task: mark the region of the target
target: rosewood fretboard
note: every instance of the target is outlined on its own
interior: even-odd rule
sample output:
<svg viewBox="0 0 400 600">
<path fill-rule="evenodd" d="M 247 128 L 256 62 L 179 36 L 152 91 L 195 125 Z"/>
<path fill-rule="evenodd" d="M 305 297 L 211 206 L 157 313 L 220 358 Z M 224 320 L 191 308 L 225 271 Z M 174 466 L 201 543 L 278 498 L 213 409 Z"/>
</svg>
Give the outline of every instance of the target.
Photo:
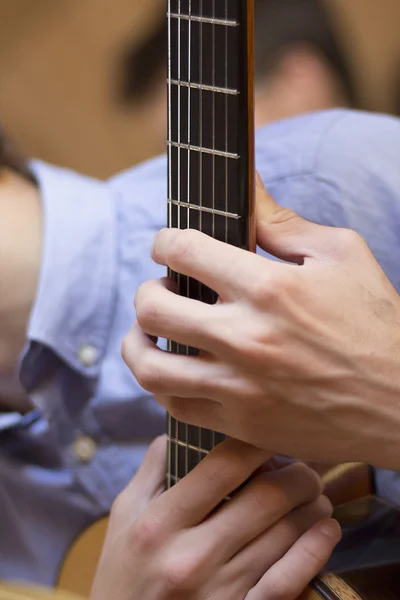
<svg viewBox="0 0 400 600">
<path fill-rule="evenodd" d="M 253 0 L 168 0 L 168 221 L 170 227 L 197 229 L 217 239 L 248 250 L 255 244 L 251 238 L 254 188 L 253 61 L 252 49 L 254 20 Z M 172 485 L 190 471 L 224 436 L 218 433 L 180 423 L 168 416 L 169 451 L 168 456 L 168 486 Z M 181 294 L 210 304 L 216 301 L 215 293 L 200 283 L 171 272 L 177 283 Z M 196 350 L 170 342 L 169 351 L 186 354 L 195 354 Z"/>
</svg>

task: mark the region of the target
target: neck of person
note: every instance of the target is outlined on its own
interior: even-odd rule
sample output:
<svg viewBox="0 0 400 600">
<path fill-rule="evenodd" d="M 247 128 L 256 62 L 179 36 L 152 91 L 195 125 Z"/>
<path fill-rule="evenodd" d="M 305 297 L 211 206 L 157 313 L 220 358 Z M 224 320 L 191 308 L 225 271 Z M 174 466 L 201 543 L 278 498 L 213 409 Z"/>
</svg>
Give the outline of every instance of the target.
<svg viewBox="0 0 400 600">
<path fill-rule="evenodd" d="M 256 110 L 256 126 L 258 127 L 284 119 L 304 114 L 346 106 L 348 102 L 338 79 L 334 73 L 319 56 L 306 50 L 299 49 L 287 53 L 281 60 L 273 72 L 264 78 L 260 77 L 257 83 L 255 100 Z"/>
<path fill-rule="evenodd" d="M 40 192 L 35 185 L 10 171 L 5 169 L 0 171 L 0 340 L 0 409 L 24 411 L 29 409 L 28 403 L 16 380 L 16 371 L 20 355 L 25 343 L 29 318 L 35 297 L 40 268 L 41 256 L 42 222 Z"/>
</svg>

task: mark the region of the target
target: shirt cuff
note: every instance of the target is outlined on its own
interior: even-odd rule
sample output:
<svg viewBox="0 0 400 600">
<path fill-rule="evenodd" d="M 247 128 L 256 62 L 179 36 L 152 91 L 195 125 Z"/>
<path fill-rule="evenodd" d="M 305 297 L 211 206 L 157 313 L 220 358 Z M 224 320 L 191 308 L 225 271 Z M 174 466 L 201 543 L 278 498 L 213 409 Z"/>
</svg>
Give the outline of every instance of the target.
<svg viewBox="0 0 400 600">
<path fill-rule="evenodd" d="M 35 160 L 30 166 L 40 186 L 43 206 L 43 247 L 41 271 L 36 298 L 30 318 L 27 337 L 28 341 L 20 361 L 20 380 L 27 390 L 38 383 L 36 378 L 46 376 L 43 354 L 48 357 L 49 350 L 76 371 L 87 377 L 97 377 L 106 347 L 116 295 L 116 218 L 113 198 L 108 187 L 103 183 Z"/>
</svg>

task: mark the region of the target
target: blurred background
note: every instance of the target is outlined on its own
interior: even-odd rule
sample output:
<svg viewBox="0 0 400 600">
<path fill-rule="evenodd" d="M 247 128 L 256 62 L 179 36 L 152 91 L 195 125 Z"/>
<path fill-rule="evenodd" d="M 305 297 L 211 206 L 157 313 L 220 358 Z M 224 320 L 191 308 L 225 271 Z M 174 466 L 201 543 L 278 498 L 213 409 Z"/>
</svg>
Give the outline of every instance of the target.
<svg viewBox="0 0 400 600">
<path fill-rule="evenodd" d="M 164 43 L 163 15 L 165 8 L 165 0 L 0 0 L 0 120 L 19 147 L 28 156 L 33 156 L 103 178 L 163 150 L 165 103 L 164 73 L 160 53 Z M 277 100 L 283 92 L 286 114 L 337 104 L 350 104 L 363 109 L 395 113 L 400 110 L 400 0 L 322 0 L 347 66 L 343 69 L 343 61 L 328 44 L 333 61 L 341 70 L 342 82 L 333 89 L 316 58 L 318 52 L 311 54 L 309 40 L 289 27 L 301 27 L 301 19 L 292 12 L 302 6 L 302 0 L 275 0 L 276 22 L 265 15 L 266 24 L 258 19 L 258 36 L 264 37 L 265 68 L 276 75 L 265 80 L 260 72 L 257 100 L 260 104 L 259 123 L 283 117 L 268 95 L 274 90 Z M 280 43 L 280 27 L 292 45 L 288 54 L 279 54 L 279 65 L 268 66 L 269 55 Z M 314 17 L 314 9 L 306 6 L 303 26 L 307 29 Z M 292 43 L 291 35 L 301 35 L 298 45 Z M 302 99 L 307 88 L 315 97 Z M 262 71 L 264 57 L 260 54 L 258 69 Z M 329 36 L 323 28 L 315 36 Z"/>
</svg>

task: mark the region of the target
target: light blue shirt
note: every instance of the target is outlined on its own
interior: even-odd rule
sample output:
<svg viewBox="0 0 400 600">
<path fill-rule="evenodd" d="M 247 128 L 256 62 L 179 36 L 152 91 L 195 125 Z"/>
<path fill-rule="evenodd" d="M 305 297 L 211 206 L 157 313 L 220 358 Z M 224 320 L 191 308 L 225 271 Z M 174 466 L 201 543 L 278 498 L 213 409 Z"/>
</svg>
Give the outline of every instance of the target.
<svg viewBox="0 0 400 600">
<path fill-rule="evenodd" d="M 36 410 L 24 417 L 17 415 L 0 416 L 0 578 L 27 580 L 47 584 L 53 584 L 65 553 L 79 532 L 108 510 L 115 496 L 127 484 L 141 462 L 150 438 L 164 431 L 165 414 L 138 385 L 120 357 L 120 345 L 134 318 L 133 299 L 135 291 L 143 281 L 164 275 L 164 270 L 150 260 L 150 249 L 155 233 L 166 224 L 166 161 L 164 156 L 102 183 L 37 161 L 32 166 L 41 187 L 44 211 L 44 249 L 39 288 L 29 324 L 27 345 L 21 359 L 20 376 Z M 257 133 L 257 166 L 269 190 L 278 201 L 314 221 L 330 225 L 350 227 L 362 233 L 392 282 L 400 292 L 400 122 L 393 118 L 341 111 L 332 111 L 272 124 Z M 400 484 L 397 473 L 380 472 L 377 477 L 380 492 L 400 499 Z"/>
</svg>

